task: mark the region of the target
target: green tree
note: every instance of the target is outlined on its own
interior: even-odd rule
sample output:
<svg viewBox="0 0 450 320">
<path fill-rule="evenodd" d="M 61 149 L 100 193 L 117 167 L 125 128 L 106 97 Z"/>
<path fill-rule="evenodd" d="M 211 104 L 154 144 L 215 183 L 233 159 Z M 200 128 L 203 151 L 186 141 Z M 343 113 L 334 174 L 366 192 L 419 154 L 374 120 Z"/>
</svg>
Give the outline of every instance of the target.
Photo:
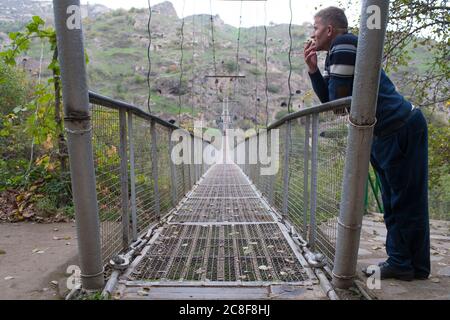
<svg viewBox="0 0 450 320">
<path fill-rule="evenodd" d="M 25 74 L 16 68 L 7 65 L 2 61 L 0 61 L 0 112 L 3 116 L 11 113 L 18 108 L 23 108 L 26 102 L 28 92 L 27 87 L 27 80 Z"/>
<path fill-rule="evenodd" d="M 397 72 L 400 76 L 400 81 L 397 81 L 401 89 L 416 106 L 435 106 L 447 102 L 450 98 L 449 91 L 450 61 L 450 41 L 449 37 L 450 31 L 450 7 L 447 0 L 392 0 L 390 4 L 390 13 L 384 53 L 384 67 L 387 72 Z M 422 65 L 421 72 L 408 72 L 407 68 L 411 63 L 415 52 L 423 52 L 422 60 L 417 62 Z M 361 1 L 349 0 L 341 0 L 340 4 L 345 8 L 350 8 L 355 6 Z M 417 61 L 417 55 L 414 60 Z"/>
</svg>

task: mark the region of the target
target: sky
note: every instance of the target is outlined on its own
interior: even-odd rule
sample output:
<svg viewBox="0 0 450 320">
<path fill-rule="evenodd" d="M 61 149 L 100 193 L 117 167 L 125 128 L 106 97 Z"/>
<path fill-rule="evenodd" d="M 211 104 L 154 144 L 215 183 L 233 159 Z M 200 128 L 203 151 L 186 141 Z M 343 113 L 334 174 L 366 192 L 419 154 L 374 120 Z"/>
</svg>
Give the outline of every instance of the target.
<svg viewBox="0 0 450 320">
<path fill-rule="evenodd" d="M 171 0 L 177 12 L 179 17 L 188 16 L 202 13 L 211 14 L 211 9 L 214 15 L 219 14 L 221 18 L 226 23 L 238 27 L 241 20 L 241 26 L 246 27 L 268 24 L 271 22 L 278 24 L 289 23 L 291 16 L 289 6 L 289 0 L 242 1 L 242 10 L 241 12 L 241 1 L 237 0 L 211 0 L 211 7 L 210 6 L 210 0 Z M 312 22 L 314 14 L 321 5 L 324 7 L 332 5 L 338 6 L 340 1 L 334 0 L 291 0 L 292 9 L 293 15 L 292 19 L 294 24 L 302 24 L 305 22 Z M 88 3 L 93 4 L 101 4 L 115 9 L 120 8 L 129 9 L 133 7 L 138 8 L 148 7 L 148 0 L 81 0 L 82 5 Z M 347 12 L 351 24 L 356 20 L 360 10 L 359 5 L 360 1 L 352 1 L 357 3 L 357 7 Z M 150 0 L 151 6 L 166 0 Z M 240 19 L 241 13 L 242 12 L 242 20 Z"/>
</svg>

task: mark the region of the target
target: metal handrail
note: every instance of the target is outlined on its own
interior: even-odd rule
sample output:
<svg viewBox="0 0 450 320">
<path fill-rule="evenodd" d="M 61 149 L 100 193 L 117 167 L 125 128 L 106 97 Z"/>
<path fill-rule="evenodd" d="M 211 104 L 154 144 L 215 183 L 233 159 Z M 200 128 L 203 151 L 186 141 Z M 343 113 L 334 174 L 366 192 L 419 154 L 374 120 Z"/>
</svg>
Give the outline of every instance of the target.
<svg viewBox="0 0 450 320">
<path fill-rule="evenodd" d="M 276 121 L 271 124 L 267 127 L 267 130 L 271 130 L 279 127 L 291 120 L 297 119 L 305 116 L 323 112 L 335 110 L 343 107 L 351 105 L 352 97 L 347 97 L 343 98 L 315 106 L 297 111 L 298 112 L 291 113 Z"/>
<path fill-rule="evenodd" d="M 154 121 L 159 124 L 169 129 L 174 130 L 179 130 L 177 129 L 188 131 L 182 128 L 156 116 L 148 113 L 144 111 L 140 108 L 131 104 L 127 103 L 123 101 L 113 99 L 99 94 L 91 91 L 89 91 L 89 102 L 97 104 L 106 107 L 114 109 L 124 109 L 127 111 L 131 111 L 135 114 L 147 120 Z"/>
</svg>

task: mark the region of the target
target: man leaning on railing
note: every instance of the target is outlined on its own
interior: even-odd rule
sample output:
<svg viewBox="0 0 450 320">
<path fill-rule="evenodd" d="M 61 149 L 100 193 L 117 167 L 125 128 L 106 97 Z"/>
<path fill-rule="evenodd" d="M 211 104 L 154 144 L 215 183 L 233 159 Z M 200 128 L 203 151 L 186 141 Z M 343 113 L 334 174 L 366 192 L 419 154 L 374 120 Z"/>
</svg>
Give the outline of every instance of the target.
<svg viewBox="0 0 450 320">
<path fill-rule="evenodd" d="M 383 204 L 385 209 L 384 218 L 387 230 L 386 245 L 388 260 L 379 264 L 381 279 L 392 278 L 409 281 L 415 279 L 427 279 L 430 273 L 430 242 L 427 192 L 428 188 L 428 167 L 427 124 L 422 112 L 401 96 L 386 74 L 382 69 L 380 80 L 376 114 L 377 122 L 374 129 L 374 136 L 370 161 L 381 179 Z M 308 68 L 314 91 L 323 103 L 352 95 L 358 37 L 348 32 L 348 23 L 344 11 L 335 7 L 329 7 L 318 12 L 314 18 L 314 32 L 304 49 L 304 58 Z M 317 51 L 326 51 L 327 55 L 323 75 L 318 68 Z M 365 271 L 367 276 L 372 275 Z"/>
</svg>

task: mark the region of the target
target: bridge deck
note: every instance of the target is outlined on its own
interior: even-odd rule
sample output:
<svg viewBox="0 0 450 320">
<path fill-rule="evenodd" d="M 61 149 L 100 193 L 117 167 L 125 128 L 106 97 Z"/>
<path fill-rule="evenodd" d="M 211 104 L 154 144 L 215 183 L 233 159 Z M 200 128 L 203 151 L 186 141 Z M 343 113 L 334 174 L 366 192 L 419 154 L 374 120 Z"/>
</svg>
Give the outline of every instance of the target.
<svg viewBox="0 0 450 320">
<path fill-rule="evenodd" d="M 180 204 L 131 265 L 119 282 L 115 297 L 123 299 L 270 299 L 278 298 L 287 299 L 320 299 L 326 297 L 318 285 L 318 280 L 307 264 L 276 212 L 270 208 L 265 200 L 237 165 L 232 164 L 214 165 Z"/>
</svg>

